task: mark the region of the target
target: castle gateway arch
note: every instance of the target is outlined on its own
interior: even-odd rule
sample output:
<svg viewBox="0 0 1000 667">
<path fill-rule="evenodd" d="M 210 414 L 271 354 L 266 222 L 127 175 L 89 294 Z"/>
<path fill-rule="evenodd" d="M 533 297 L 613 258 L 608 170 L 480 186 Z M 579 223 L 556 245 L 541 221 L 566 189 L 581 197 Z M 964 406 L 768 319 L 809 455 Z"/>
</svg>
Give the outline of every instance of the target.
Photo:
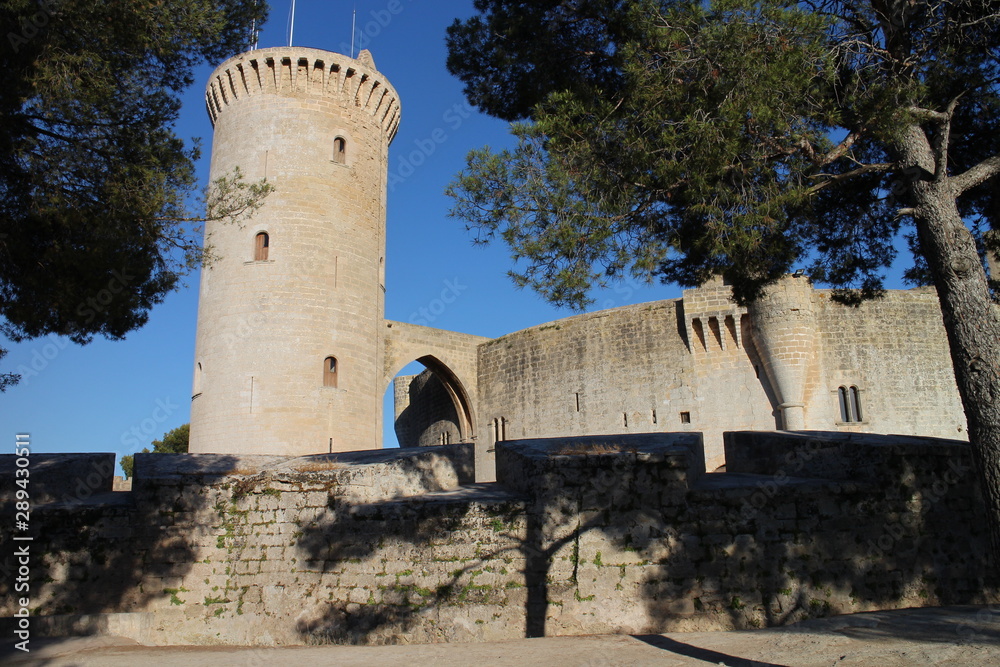
<svg viewBox="0 0 1000 667">
<path fill-rule="evenodd" d="M 401 447 L 473 442 L 478 431 L 474 406 L 477 394 L 477 364 L 478 346 L 485 338 L 387 320 L 384 340 L 386 345 L 384 387 L 392 381 L 394 388 L 396 433 Z M 418 375 L 397 377 L 398 372 L 413 361 L 421 363 L 427 369 Z"/>
</svg>

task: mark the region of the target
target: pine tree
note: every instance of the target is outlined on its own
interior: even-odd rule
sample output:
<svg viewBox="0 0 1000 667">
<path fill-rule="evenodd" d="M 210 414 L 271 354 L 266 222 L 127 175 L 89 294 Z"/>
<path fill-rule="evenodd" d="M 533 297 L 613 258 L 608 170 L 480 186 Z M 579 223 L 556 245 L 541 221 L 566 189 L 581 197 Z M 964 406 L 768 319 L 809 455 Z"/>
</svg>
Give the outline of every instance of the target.
<svg viewBox="0 0 1000 667">
<path fill-rule="evenodd" d="M 837 287 L 841 301 L 878 297 L 900 233 L 909 237 L 915 260 L 908 278 L 936 285 L 956 374 L 989 510 L 994 553 L 1000 557 L 1000 315 L 984 263 L 988 253 L 1000 253 L 1000 3 L 996 0 L 721 0 L 545 1 L 478 0 L 479 15 L 449 28 L 449 69 L 465 82 L 468 99 L 487 113 L 513 120 L 517 147 L 502 152 L 475 151 L 450 189 L 454 211 L 486 243 L 500 236 L 520 262 L 513 279 L 557 304 L 583 308 L 590 286 L 630 274 L 693 286 L 720 272 L 732 283 L 737 301 L 749 302 L 790 269 L 807 263 L 812 278 Z"/>
<path fill-rule="evenodd" d="M 238 171 L 218 180 L 207 195 L 208 212 L 189 213 L 196 184 L 193 162 L 198 157 L 198 145 L 187 145 L 173 133 L 180 106 L 179 94 L 192 83 L 192 68 L 202 60 L 217 61 L 243 50 L 251 40 L 251 27 L 266 19 L 267 4 L 256 0 L 86 1 L 0 0 L 0 68 L 5 72 L 0 101 L 0 332 L 15 341 L 56 333 L 83 345 L 97 335 L 117 339 L 147 322 L 150 309 L 178 285 L 179 279 L 202 259 L 199 222 L 206 218 L 235 219 L 251 215 L 272 189 L 266 182 L 248 183 Z M 18 379 L 13 374 L 0 375 L 0 390 Z"/>
</svg>

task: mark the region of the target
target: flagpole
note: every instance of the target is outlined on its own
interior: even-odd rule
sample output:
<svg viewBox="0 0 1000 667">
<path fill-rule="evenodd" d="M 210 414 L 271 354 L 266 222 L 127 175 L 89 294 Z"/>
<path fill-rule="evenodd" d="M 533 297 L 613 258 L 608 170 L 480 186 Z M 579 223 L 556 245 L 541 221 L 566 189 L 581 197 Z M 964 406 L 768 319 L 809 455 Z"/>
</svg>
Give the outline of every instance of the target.
<svg viewBox="0 0 1000 667">
<path fill-rule="evenodd" d="M 291 7 L 291 15 L 289 37 L 289 47 L 292 46 L 294 30 L 295 10 L 295 0 L 292 0 Z"/>
</svg>

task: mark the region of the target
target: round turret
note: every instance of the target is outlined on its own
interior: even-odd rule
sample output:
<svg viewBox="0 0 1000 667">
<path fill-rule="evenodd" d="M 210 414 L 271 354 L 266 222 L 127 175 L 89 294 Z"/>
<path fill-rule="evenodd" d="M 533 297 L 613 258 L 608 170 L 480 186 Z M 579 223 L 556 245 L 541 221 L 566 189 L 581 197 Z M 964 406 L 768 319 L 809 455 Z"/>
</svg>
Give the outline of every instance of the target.
<svg viewBox="0 0 1000 667">
<path fill-rule="evenodd" d="M 290 47 L 251 51 L 228 60 L 213 72 L 205 96 L 214 128 L 211 181 L 239 169 L 251 181 L 266 177 L 275 188 L 257 214 L 244 224 L 208 223 L 205 241 L 217 258 L 202 270 L 197 333 L 190 452 L 296 455 L 381 447 L 385 231 L 388 149 L 401 119 L 398 97 L 365 50 L 355 59 L 322 50 Z"/>
<path fill-rule="evenodd" d="M 812 286 L 807 278 L 788 276 L 768 288 L 765 294 L 748 307 L 753 333 L 753 340 L 763 363 L 766 374 L 779 400 L 783 430 L 804 430 L 806 422 L 806 390 L 814 364 L 814 357 L 817 344 L 817 329 Z"/>
</svg>

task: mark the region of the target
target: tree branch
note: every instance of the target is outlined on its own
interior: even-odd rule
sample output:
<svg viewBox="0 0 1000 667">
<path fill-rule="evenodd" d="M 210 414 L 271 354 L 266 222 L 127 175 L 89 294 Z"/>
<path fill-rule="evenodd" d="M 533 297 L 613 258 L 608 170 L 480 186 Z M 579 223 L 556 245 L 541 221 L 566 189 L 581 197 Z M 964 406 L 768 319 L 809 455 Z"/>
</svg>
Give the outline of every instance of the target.
<svg viewBox="0 0 1000 667">
<path fill-rule="evenodd" d="M 826 154 L 813 161 L 819 166 L 825 166 L 837 160 L 847 153 L 861 136 L 861 132 L 851 131 L 839 144 Z"/>
<path fill-rule="evenodd" d="M 905 110 L 919 119 L 925 121 L 934 121 L 940 123 L 948 122 L 950 119 L 950 114 L 946 112 L 941 112 L 921 107 L 912 106 Z"/>
<path fill-rule="evenodd" d="M 1000 174 L 1000 155 L 995 155 L 982 161 L 961 174 L 952 177 L 950 180 L 953 192 L 956 197 L 962 194 L 968 190 Z"/>
<path fill-rule="evenodd" d="M 948 157 L 948 151 L 950 143 L 951 122 L 961 94 L 952 99 L 944 113 L 946 118 L 941 124 L 940 132 L 935 143 L 934 149 L 936 154 L 936 162 L 934 179 L 939 182 L 947 177 Z"/>
<path fill-rule="evenodd" d="M 896 167 L 895 163 L 877 163 L 862 166 L 858 168 L 844 173 L 831 175 L 827 174 L 820 174 L 819 177 L 826 177 L 827 180 L 810 187 L 805 194 L 810 195 L 814 194 L 827 187 L 867 173 L 876 172 L 885 172 Z"/>
</svg>

